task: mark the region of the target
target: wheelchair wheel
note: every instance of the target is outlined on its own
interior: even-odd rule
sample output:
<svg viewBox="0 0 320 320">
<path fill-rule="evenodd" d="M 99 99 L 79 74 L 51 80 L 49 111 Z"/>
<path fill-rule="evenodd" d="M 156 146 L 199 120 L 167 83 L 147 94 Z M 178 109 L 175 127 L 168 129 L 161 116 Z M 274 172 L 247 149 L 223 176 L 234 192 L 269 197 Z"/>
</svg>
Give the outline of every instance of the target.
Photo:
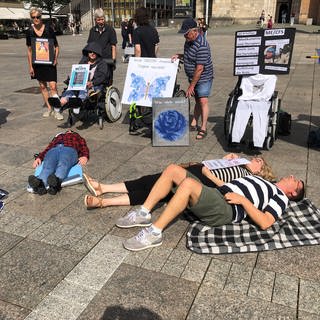
<svg viewBox="0 0 320 320">
<path fill-rule="evenodd" d="M 121 117 L 122 113 L 122 106 L 120 97 L 120 93 L 118 89 L 112 86 L 107 88 L 106 96 L 105 98 L 105 102 L 106 120 L 111 122 L 115 122 L 116 121 Z"/>
<path fill-rule="evenodd" d="M 234 103 L 235 96 L 230 94 L 229 98 L 228 98 L 225 111 L 224 122 L 224 133 L 225 137 L 229 144 L 231 141 L 231 137 L 234 119 L 234 112 L 232 111 L 232 107 Z"/>
<path fill-rule="evenodd" d="M 265 141 L 264 146 L 266 150 L 270 150 L 272 147 L 274 143 L 274 141 L 273 137 L 269 136 L 268 135 Z"/>
</svg>

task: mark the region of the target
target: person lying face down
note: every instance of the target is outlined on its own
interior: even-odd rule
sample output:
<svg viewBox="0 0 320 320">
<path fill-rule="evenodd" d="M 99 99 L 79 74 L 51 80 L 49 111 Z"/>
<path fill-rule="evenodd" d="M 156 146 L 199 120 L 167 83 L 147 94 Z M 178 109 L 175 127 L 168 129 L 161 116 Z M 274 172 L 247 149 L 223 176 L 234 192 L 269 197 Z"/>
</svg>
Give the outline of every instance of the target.
<svg viewBox="0 0 320 320">
<path fill-rule="evenodd" d="M 142 205 L 147 198 L 152 188 L 161 175 L 161 173 L 157 173 L 152 175 L 147 175 L 133 180 L 121 182 L 113 184 L 106 184 L 100 183 L 86 174 L 83 175 L 85 185 L 92 195 L 86 195 L 84 200 L 85 206 L 89 209 L 101 207 L 124 205 Z M 275 177 L 270 167 L 262 157 L 253 157 L 248 165 L 211 170 L 205 167 L 202 163 L 192 162 L 185 164 L 176 165 L 176 172 L 184 179 L 190 173 L 199 179 L 203 185 L 214 188 L 232 180 L 241 177 L 254 174 L 260 175 L 267 180 L 275 181 Z M 106 193 L 121 193 L 121 195 L 105 198 L 98 197 Z M 232 159 L 239 158 L 238 154 L 230 153 L 223 158 L 228 159 Z M 171 191 L 167 196 L 160 200 L 162 202 L 168 202 L 174 194 Z"/>
<path fill-rule="evenodd" d="M 184 178 L 177 175 L 173 166 L 169 166 L 162 174 L 152 189 L 148 197 L 142 206 L 136 210 L 131 211 L 124 217 L 119 219 L 116 224 L 118 227 L 127 228 L 138 226 L 146 226 L 136 236 L 124 241 L 123 245 L 127 250 L 138 251 L 157 246 L 162 244 L 162 230 L 188 207 L 198 219 L 208 226 L 219 226 L 232 223 L 237 223 L 248 217 L 255 224 L 263 230 L 268 228 L 282 215 L 288 204 L 289 200 L 299 201 L 304 197 L 304 183 L 293 176 L 284 177 L 274 184 L 258 176 L 253 175 L 236 179 L 217 188 L 210 188 L 201 184 L 194 175 Z M 174 185 L 178 186 L 177 190 L 158 219 L 152 225 L 150 212 L 154 207 L 171 189 Z"/>
<path fill-rule="evenodd" d="M 43 167 L 38 177 L 30 175 L 28 179 L 29 184 L 33 189 L 34 193 L 42 195 L 48 192 L 49 194 L 54 195 L 61 190 L 61 183 L 67 176 L 69 171 L 74 165 L 78 163 L 83 166 L 86 165 L 89 158 L 89 151 L 85 139 L 81 137 L 78 133 L 69 130 L 64 133 L 57 134 L 42 153 L 41 151 L 33 163 L 33 168 L 35 168 L 43 162 Z"/>
</svg>

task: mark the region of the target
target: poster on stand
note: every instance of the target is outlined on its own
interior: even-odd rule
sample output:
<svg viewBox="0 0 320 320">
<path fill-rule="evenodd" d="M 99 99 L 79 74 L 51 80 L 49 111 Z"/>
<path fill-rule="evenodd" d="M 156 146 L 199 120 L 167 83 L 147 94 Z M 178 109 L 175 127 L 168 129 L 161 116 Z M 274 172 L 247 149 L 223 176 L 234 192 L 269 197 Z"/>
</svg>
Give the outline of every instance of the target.
<svg viewBox="0 0 320 320">
<path fill-rule="evenodd" d="M 264 74 L 289 74 L 296 28 L 280 28 L 278 29 L 263 29 L 239 31 L 235 33 L 234 69 L 234 75 L 236 76 L 251 75 L 259 73 Z"/>
<path fill-rule="evenodd" d="M 152 98 L 172 97 L 175 84 L 179 60 L 172 62 L 171 59 L 165 58 L 140 58 L 132 57 L 129 61 L 124 87 L 122 98 L 122 104 L 130 104 L 135 103 L 140 106 L 152 107 Z"/>
</svg>

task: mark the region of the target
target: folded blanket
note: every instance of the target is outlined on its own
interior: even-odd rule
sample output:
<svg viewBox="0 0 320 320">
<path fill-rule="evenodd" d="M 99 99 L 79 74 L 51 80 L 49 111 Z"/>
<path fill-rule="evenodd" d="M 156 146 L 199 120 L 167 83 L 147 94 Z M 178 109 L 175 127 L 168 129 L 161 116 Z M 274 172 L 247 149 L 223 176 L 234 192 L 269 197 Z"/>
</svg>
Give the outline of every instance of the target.
<svg viewBox="0 0 320 320">
<path fill-rule="evenodd" d="M 210 253 L 214 254 L 237 253 L 252 252 L 279 249 L 296 246 L 311 245 L 320 244 L 320 211 L 310 200 L 306 198 L 299 202 L 291 202 L 281 219 L 277 220 L 268 230 L 261 230 L 256 226 L 246 221 L 236 224 L 232 224 L 219 227 L 209 227 L 204 225 L 198 221 L 193 223 L 190 227 L 187 234 L 187 247 L 191 250 L 197 253 Z"/>
</svg>

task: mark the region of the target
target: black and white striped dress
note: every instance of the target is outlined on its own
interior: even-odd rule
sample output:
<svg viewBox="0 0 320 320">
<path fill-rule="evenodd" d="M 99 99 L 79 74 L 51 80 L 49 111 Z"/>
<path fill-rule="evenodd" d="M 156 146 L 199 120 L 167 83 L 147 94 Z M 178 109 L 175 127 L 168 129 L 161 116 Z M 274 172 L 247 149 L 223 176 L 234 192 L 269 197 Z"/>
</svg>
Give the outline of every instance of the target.
<svg viewBox="0 0 320 320">
<path fill-rule="evenodd" d="M 225 182 L 229 182 L 233 180 L 238 178 L 248 176 L 253 174 L 247 169 L 243 166 L 235 166 L 233 167 L 224 168 L 218 169 L 210 170 L 213 175 L 214 175 L 221 180 Z"/>
</svg>

